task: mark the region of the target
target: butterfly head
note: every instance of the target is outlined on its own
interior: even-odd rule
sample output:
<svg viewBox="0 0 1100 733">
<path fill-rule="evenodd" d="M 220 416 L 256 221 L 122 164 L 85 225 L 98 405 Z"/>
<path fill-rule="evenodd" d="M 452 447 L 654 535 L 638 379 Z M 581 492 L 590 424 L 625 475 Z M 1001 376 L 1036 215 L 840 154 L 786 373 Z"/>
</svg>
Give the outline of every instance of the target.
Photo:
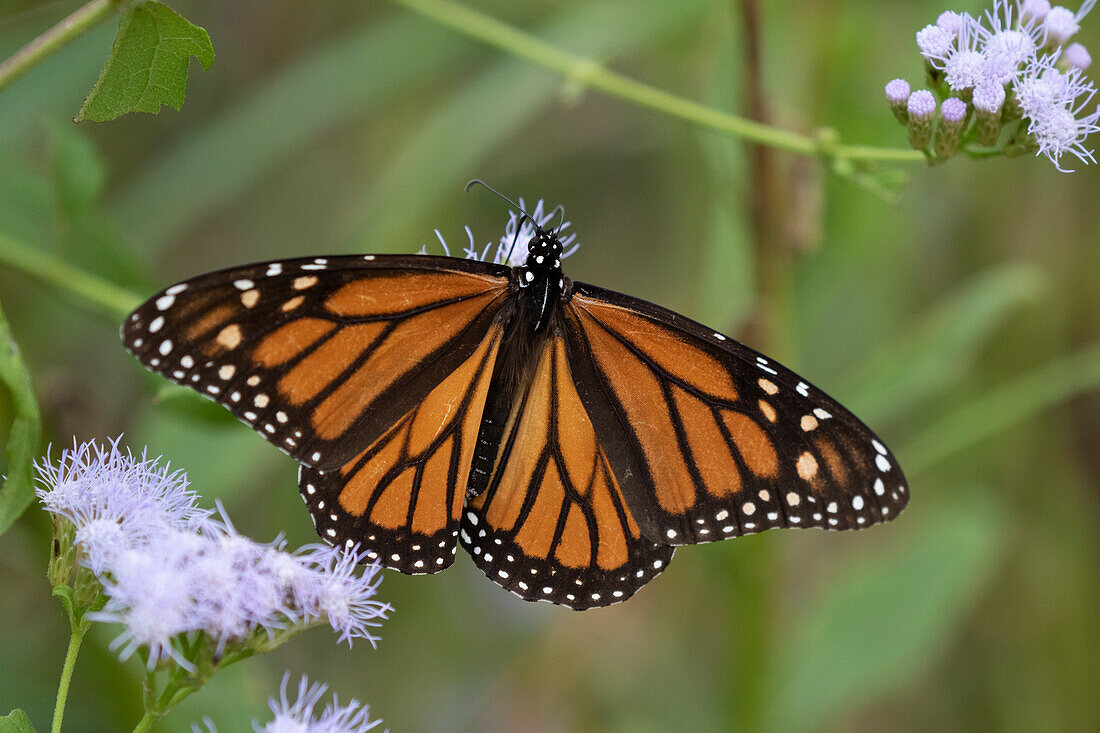
<svg viewBox="0 0 1100 733">
<path fill-rule="evenodd" d="M 560 270 L 561 263 L 560 259 L 563 251 L 563 245 L 554 232 L 545 230 L 540 227 L 536 227 L 536 234 L 528 241 L 528 255 L 526 261 L 526 268 L 536 274 L 545 276 Z"/>
</svg>

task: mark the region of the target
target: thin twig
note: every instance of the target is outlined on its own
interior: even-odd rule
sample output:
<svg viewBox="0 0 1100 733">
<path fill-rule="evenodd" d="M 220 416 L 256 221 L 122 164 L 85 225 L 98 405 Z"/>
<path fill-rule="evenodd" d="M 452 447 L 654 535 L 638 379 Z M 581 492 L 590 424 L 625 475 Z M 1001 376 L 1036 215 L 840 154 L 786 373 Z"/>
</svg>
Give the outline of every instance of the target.
<svg viewBox="0 0 1100 733">
<path fill-rule="evenodd" d="M 745 140 L 806 155 L 818 155 L 855 161 L 871 161 L 908 163 L 927 162 L 923 153 L 909 149 L 838 145 L 823 146 L 818 137 L 798 134 L 730 114 L 664 91 L 609 70 L 593 60 L 572 54 L 496 19 L 449 0 L 391 0 L 436 22 L 505 52 L 561 74 L 582 87 L 589 87 L 630 102 L 698 125 L 727 133 Z"/>
<path fill-rule="evenodd" d="M 44 59 L 103 21 L 125 6 L 127 0 L 92 0 L 54 26 L 40 35 L 0 64 L 0 92 Z"/>
</svg>

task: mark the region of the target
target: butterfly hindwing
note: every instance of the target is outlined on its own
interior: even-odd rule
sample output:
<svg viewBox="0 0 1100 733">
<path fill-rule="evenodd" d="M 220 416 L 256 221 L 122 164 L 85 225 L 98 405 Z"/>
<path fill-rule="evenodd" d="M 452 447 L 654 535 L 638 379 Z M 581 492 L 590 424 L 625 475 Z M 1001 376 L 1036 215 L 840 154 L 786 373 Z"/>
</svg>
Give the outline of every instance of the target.
<svg viewBox="0 0 1100 733">
<path fill-rule="evenodd" d="M 169 287 L 134 311 L 123 325 L 122 336 L 127 348 L 149 368 L 228 407 L 237 417 L 303 464 L 328 471 L 339 470 L 405 415 L 480 346 L 509 290 L 508 269 L 485 263 L 447 258 L 379 255 L 303 259 L 259 264 L 211 273 Z"/>
<path fill-rule="evenodd" d="M 891 519 L 904 507 L 908 497 L 904 477 L 890 452 L 858 419 L 832 399 L 785 368 L 730 339 L 663 308 L 620 294 L 575 282 L 572 299 L 565 309 L 573 359 L 586 408 L 596 425 L 631 509 L 649 539 L 674 545 L 708 542 L 779 527 L 859 528 Z"/>
<path fill-rule="evenodd" d="M 298 476 L 301 494 L 312 514 L 318 533 L 331 544 L 360 545 L 370 559 L 377 559 L 384 567 L 412 574 L 434 573 L 449 567 L 454 560 L 460 518 L 473 452 L 493 366 L 500 346 L 500 325 L 494 326 L 474 353 L 376 441 L 338 470 L 323 471 L 303 465 Z"/>
<path fill-rule="evenodd" d="M 500 457 L 486 491 L 467 502 L 459 539 L 488 578 L 527 601 L 548 601 L 577 609 L 613 604 L 626 599 L 663 570 L 671 558 L 673 549 L 645 538 L 633 518 L 574 385 L 562 335 L 557 332 L 546 340 L 527 392 L 519 397 L 510 428 L 502 442 Z"/>
</svg>

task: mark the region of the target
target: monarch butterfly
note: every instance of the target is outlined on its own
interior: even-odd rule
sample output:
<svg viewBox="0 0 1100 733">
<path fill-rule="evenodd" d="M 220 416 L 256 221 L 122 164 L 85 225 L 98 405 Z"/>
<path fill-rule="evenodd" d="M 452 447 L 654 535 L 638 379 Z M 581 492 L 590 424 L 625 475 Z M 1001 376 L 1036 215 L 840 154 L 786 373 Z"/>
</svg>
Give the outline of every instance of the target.
<svg viewBox="0 0 1100 733">
<path fill-rule="evenodd" d="M 517 266 L 425 254 L 318 257 L 260 263 L 205 274 L 168 287 L 134 311 L 121 327 L 124 344 L 145 366 L 222 404 L 269 441 L 300 462 L 299 489 L 323 540 L 361 547 L 384 566 L 408 574 L 436 573 L 450 566 L 460 543 L 491 580 L 527 601 L 547 601 L 579 610 L 623 601 L 665 569 L 677 545 L 704 543 L 782 527 L 861 528 L 896 517 L 909 500 L 904 476 L 885 445 L 849 411 L 785 367 L 720 333 L 654 304 L 564 277 L 560 231 L 544 228 L 550 217 L 525 217 L 533 227 L 524 264 Z"/>
</svg>

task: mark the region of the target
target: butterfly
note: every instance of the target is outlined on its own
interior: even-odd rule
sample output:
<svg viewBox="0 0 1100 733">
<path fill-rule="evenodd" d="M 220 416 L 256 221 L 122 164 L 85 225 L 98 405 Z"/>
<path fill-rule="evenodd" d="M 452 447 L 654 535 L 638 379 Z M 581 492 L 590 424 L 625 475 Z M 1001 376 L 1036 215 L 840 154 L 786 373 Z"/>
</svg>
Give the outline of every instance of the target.
<svg viewBox="0 0 1100 733">
<path fill-rule="evenodd" d="M 409 574 L 435 573 L 451 566 L 460 543 L 490 580 L 527 601 L 547 601 L 580 610 L 624 601 L 665 569 L 676 546 L 711 542 L 778 528 L 858 529 L 895 518 L 909 500 L 903 472 L 883 442 L 844 407 L 793 372 L 719 332 L 644 300 L 568 279 L 561 270 L 561 232 L 523 214 L 530 222 L 526 261 L 517 266 L 431 255 L 379 255 L 316 257 L 260 263 L 200 275 L 167 288 L 133 311 L 120 330 L 125 345 L 146 367 L 223 405 L 260 435 L 300 462 L 299 488 L 320 536 L 331 544 L 357 545 L 385 567 Z"/>
</svg>

